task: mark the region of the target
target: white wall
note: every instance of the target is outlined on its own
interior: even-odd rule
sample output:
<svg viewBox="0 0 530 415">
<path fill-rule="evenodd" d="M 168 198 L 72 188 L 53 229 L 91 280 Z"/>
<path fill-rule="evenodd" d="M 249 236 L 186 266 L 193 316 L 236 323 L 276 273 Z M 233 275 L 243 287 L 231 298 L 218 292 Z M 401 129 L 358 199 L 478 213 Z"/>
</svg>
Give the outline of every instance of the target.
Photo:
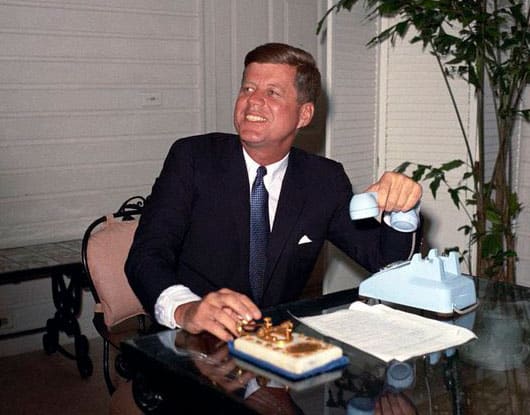
<svg viewBox="0 0 530 415">
<path fill-rule="evenodd" d="M 322 54 L 315 31 L 319 10 L 319 1 L 289 0 L 47 0 L 33 1 L 18 0 L 0 3 L 0 201 L 0 248 L 43 242 L 81 238 L 85 228 L 94 218 L 117 209 L 123 200 L 132 195 L 147 195 L 171 143 L 177 138 L 206 131 L 232 131 L 232 106 L 241 78 L 244 54 L 257 45 L 270 41 L 284 41 L 303 47 L 318 57 Z M 38 280 L 19 285 L 3 286 L 0 292 L 0 316 L 7 313 L 15 322 L 15 327 L 2 333 L 43 326 L 53 314 L 50 280 Z M 0 356 L 41 347 L 41 334 L 0 342 Z M 323 150 L 323 124 L 306 129 L 299 141 L 300 145 Z M 82 319 L 83 332 L 96 335 L 91 327 L 92 301 L 86 293 Z"/>
<path fill-rule="evenodd" d="M 203 124 L 201 105 L 201 4 L 197 1 L 171 1 L 79 0 L 75 1 L 8 2 L 0 5 L 0 136 L 0 247 L 7 247 L 33 243 L 78 238 L 91 219 L 102 213 L 114 210 L 128 196 L 147 193 L 170 143 L 178 136 L 200 130 Z"/>
<path fill-rule="evenodd" d="M 396 41 L 394 48 L 388 41 L 382 47 L 381 84 L 383 98 L 380 103 L 382 127 L 379 134 L 380 150 L 380 171 L 392 170 L 405 161 L 436 166 L 454 159 L 466 160 L 467 156 L 462 136 L 448 92 L 434 57 L 428 53 L 423 51 L 418 43 L 411 45 L 406 38 L 404 41 Z M 442 185 L 438 191 L 436 199 L 433 198 L 427 183 L 423 183 L 424 191 L 421 209 L 425 217 L 425 243 L 428 248 L 439 248 L 442 252 L 445 247 L 459 246 L 464 247 L 466 239 L 462 233 L 457 232 L 457 227 L 467 223 L 466 216 L 453 205 L 446 188 Z M 460 110 L 464 125 L 470 138 L 474 141 L 472 106 L 470 99 L 471 92 L 463 81 L 452 81 L 452 85 Z M 454 185 L 462 173 L 447 175 Z M 384 20 L 383 24 L 391 23 Z"/>
<path fill-rule="evenodd" d="M 328 99 L 328 120 L 326 136 L 326 156 L 341 162 L 353 185 L 354 192 L 361 192 L 376 179 L 378 76 L 378 52 L 377 48 L 367 49 L 366 44 L 377 32 L 377 21 L 366 21 L 363 7 L 353 7 L 351 14 L 345 11 L 330 15 L 327 20 L 326 41 L 327 50 L 326 71 L 326 87 Z M 367 272 L 333 246 L 329 245 L 326 271 L 323 288 L 326 293 L 357 286 Z"/>
</svg>

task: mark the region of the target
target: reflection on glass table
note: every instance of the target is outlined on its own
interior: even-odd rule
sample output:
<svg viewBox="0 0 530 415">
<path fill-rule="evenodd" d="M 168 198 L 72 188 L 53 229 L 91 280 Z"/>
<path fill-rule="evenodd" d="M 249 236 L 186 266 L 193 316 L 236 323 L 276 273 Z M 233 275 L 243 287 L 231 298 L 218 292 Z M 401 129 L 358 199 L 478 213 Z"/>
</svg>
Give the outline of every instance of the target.
<svg viewBox="0 0 530 415">
<path fill-rule="evenodd" d="M 135 387 L 137 403 L 147 412 L 160 413 L 172 412 L 188 403 L 198 411 L 211 411 L 215 413 L 362 414 L 390 413 L 447 414 L 525 414 L 530 406 L 530 375 L 528 313 L 530 309 L 530 291 L 526 288 L 476 280 L 480 305 L 475 311 L 460 318 L 444 319 L 448 324 L 459 324 L 472 329 L 479 338 L 462 346 L 418 357 L 405 362 L 392 361 L 388 364 L 348 345 L 340 344 L 350 363 L 342 369 L 294 382 L 229 355 L 226 345 L 207 335 L 191 335 L 179 330 L 169 330 L 128 341 L 124 345 L 125 356 L 136 368 Z M 293 315 L 307 316 L 347 307 L 357 299 L 357 290 L 348 290 L 313 299 L 286 304 L 264 312 L 277 324 Z M 315 337 L 319 334 L 298 323 L 294 329 Z M 143 397 L 158 398 L 145 404 L 141 402 Z M 435 315 L 412 310 L 427 317 L 440 318 Z"/>
</svg>

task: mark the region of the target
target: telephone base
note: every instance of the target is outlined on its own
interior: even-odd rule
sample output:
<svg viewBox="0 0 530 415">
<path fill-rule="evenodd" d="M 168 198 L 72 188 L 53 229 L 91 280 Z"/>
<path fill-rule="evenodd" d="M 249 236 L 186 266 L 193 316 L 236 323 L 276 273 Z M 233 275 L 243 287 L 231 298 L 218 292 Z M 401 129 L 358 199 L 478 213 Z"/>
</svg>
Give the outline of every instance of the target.
<svg viewBox="0 0 530 415">
<path fill-rule="evenodd" d="M 471 311 L 477 303 L 475 287 L 473 279 L 460 273 L 459 261 L 456 253 L 452 252 L 447 256 L 439 256 L 437 250 L 433 249 L 425 259 L 421 259 L 421 254 L 415 254 L 412 260 L 380 271 L 362 282 L 359 287 L 359 296 L 371 298 L 392 303 L 435 312 L 441 314 L 452 315 L 456 312 L 460 314 L 467 310 Z"/>
</svg>

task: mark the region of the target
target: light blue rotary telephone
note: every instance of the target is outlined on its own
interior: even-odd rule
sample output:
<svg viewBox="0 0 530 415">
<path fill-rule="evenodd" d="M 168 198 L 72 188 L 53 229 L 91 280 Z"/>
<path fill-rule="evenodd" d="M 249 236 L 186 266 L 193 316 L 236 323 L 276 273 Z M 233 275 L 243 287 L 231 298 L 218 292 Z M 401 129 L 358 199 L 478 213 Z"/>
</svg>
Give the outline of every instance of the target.
<svg viewBox="0 0 530 415">
<path fill-rule="evenodd" d="M 465 313 L 474 309 L 477 303 L 474 281 L 469 277 L 461 274 L 459 259 L 456 252 L 450 252 L 448 256 L 439 255 L 437 249 L 431 249 L 426 258 L 422 258 L 421 254 L 415 254 L 410 261 L 405 261 L 381 270 L 362 282 L 359 287 L 359 297 L 366 297 L 444 314 Z M 376 193 L 362 193 L 354 196 L 350 203 L 350 215 L 353 220 L 379 215 Z M 390 216 L 390 224 L 394 229 L 405 232 L 410 232 L 416 230 L 418 223 L 417 213 L 413 210 L 406 212 L 393 212 Z M 401 213 L 398 217 L 392 216 Z"/>
<path fill-rule="evenodd" d="M 451 314 L 456 313 L 461 314 L 472 310 L 477 303 L 474 283 L 472 279 L 461 274 L 458 256 L 457 252 L 450 252 L 448 256 L 438 255 L 437 249 L 431 249 L 427 257 L 423 260 L 420 254 L 415 254 L 411 260 L 383 269 L 362 282 L 359 287 L 359 296 L 372 298 L 393 303 L 444 314 Z"/>
</svg>

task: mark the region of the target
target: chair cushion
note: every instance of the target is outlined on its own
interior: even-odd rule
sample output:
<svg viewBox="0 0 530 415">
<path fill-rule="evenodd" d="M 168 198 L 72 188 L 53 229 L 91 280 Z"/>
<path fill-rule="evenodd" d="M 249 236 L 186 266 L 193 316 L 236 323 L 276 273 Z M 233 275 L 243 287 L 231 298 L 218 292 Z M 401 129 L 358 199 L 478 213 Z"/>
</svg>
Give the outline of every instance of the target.
<svg viewBox="0 0 530 415">
<path fill-rule="evenodd" d="M 146 313 L 130 286 L 124 271 L 124 265 L 130 249 L 138 222 L 134 220 L 126 221 L 117 221 L 110 215 L 100 229 L 92 234 L 87 244 L 87 261 L 93 283 L 101 302 L 101 307 L 103 311 L 105 324 L 109 327 L 114 326 L 131 317 Z"/>
</svg>

